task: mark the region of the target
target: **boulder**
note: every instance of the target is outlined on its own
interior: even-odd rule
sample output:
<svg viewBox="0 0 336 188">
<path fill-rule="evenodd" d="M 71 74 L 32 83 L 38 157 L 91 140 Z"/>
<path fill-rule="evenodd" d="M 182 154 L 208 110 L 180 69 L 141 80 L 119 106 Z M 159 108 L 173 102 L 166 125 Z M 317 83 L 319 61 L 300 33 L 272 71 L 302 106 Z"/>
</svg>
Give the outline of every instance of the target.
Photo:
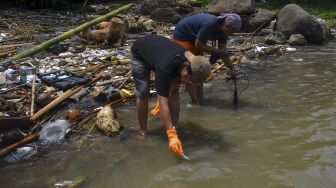
<svg viewBox="0 0 336 188">
<path fill-rule="evenodd" d="M 200 5 L 197 1 L 193 0 L 145 0 L 141 1 L 139 6 L 138 7 L 139 12 L 136 12 L 144 15 L 149 15 L 157 8 L 173 8 L 177 13 L 185 15 L 190 13 L 193 11 L 193 7 L 196 6 L 200 6 Z"/>
<path fill-rule="evenodd" d="M 154 21 L 163 22 L 170 22 L 174 24 L 175 24 L 182 19 L 182 16 L 175 12 L 175 10 L 171 8 L 157 8 L 151 13 L 150 18 L 154 20 Z"/>
<path fill-rule="evenodd" d="M 307 12 L 299 6 L 295 4 L 289 4 L 284 7 L 280 12 L 278 16 L 278 19 L 275 25 L 275 29 L 283 33 L 287 39 L 293 34 L 302 34 L 308 42 L 308 43 L 313 44 L 322 44 L 325 40 L 325 33 L 320 23 Z"/>
<path fill-rule="evenodd" d="M 207 13 L 208 12 L 212 14 L 227 13 L 234 12 L 238 14 L 248 14 L 255 13 L 256 0 L 214 0 L 213 2 L 206 6 Z"/>
<path fill-rule="evenodd" d="M 271 22 L 276 19 L 277 16 L 276 13 L 273 12 L 265 9 L 260 9 L 256 15 L 250 20 L 249 21 L 247 25 L 247 32 L 252 32 L 257 30 L 260 31 L 261 29 L 266 28 L 269 26 L 270 26 Z"/>
<path fill-rule="evenodd" d="M 174 7 L 176 2 L 173 0 L 144 0 L 140 5 L 138 9 L 139 9 L 139 13 L 143 15 L 150 15 L 152 11 L 153 11 L 157 8 L 163 7 L 167 8 L 170 7 Z"/>
<path fill-rule="evenodd" d="M 284 33 L 278 32 L 273 32 L 273 33 L 267 36 L 265 40 L 265 43 L 268 45 L 285 44 L 286 43 L 286 39 L 284 35 L 282 34 Z"/>
<path fill-rule="evenodd" d="M 291 35 L 288 42 L 292 45 L 296 45 L 300 46 L 305 45 L 308 43 L 304 36 L 300 34 L 295 34 Z"/>
</svg>

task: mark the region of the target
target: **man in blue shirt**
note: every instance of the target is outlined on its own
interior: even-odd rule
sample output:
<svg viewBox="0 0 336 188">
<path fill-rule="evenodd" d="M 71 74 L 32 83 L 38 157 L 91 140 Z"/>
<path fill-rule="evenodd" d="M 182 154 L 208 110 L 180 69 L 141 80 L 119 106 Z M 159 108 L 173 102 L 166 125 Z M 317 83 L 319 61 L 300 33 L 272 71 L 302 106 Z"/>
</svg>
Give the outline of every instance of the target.
<svg viewBox="0 0 336 188">
<path fill-rule="evenodd" d="M 205 52 L 211 54 L 213 58 L 214 56 L 220 57 L 228 68 L 232 69 L 233 65 L 230 60 L 226 47 L 228 36 L 232 36 L 234 32 L 239 32 L 242 24 L 241 19 L 239 15 L 233 13 L 227 14 L 221 14 L 220 16 L 216 16 L 209 14 L 204 13 L 200 13 L 188 17 L 182 20 L 177 24 L 173 33 L 173 38 L 172 40 L 194 54 L 195 55 L 199 55 Z M 197 86 L 188 86 L 187 89 L 190 95 L 192 105 L 201 105 L 201 101 L 203 97 L 203 84 Z M 218 41 L 218 48 L 207 45 L 207 41 Z"/>
</svg>

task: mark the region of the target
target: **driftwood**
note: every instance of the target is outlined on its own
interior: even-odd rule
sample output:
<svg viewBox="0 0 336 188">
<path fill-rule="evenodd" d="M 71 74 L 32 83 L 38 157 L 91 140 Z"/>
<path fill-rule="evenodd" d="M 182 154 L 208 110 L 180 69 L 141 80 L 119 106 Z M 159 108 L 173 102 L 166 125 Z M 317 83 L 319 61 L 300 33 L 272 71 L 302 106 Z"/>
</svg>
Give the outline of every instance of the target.
<svg viewBox="0 0 336 188">
<path fill-rule="evenodd" d="M 18 142 L 8 146 L 5 148 L 1 150 L 0 151 L 0 158 L 5 156 L 9 153 L 15 150 L 19 147 L 32 141 L 33 141 L 39 137 L 39 134 L 38 133 L 34 133 L 34 134 L 29 135 L 25 137 L 25 138 Z"/>
<path fill-rule="evenodd" d="M 22 117 L 1 117 L 0 120 L 0 130 L 3 129 L 23 128 L 25 128 L 31 125 L 33 123 L 30 121 L 30 117 L 26 116 Z"/>
<path fill-rule="evenodd" d="M 31 121 L 35 121 L 36 120 L 42 116 L 47 112 L 61 103 L 65 100 L 72 96 L 78 92 L 83 88 L 90 84 L 94 83 L 103 77 L 103 74 L 99 74 L 89 83 L 85 85 L 79 86 L 76 87 L 67 91 L 61 96 L 54 100 L 46 106 L 33 115 L 32 114 Z"/>
</svg>

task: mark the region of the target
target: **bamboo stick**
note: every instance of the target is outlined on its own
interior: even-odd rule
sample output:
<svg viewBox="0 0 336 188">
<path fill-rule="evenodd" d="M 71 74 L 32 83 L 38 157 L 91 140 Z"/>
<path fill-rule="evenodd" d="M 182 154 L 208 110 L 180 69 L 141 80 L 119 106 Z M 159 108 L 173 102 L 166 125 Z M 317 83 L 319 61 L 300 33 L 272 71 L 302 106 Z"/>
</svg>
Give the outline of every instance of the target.
<svg viewBox="0 0 336 188">
<path fill-rule="evenodd" d="M 36 89 L 35 85 L 36 79 L 36 75 L 33 76 L 32 85 L 32 94 L 31 101 L 32 99 L 31 104 L 31 108 L 30 115 L 32 116 L 34 113 L 35 97 L 35 87 Z"/>
<path fill-rule="evenodd" d="M 1 58 L 5 58 L 5 57 L 9 56 L 10 52 L 11 53 L 17 52 L 17 50 L 10 50 L 12 51 L 1 52 L 0 55 Z"/>
<path fill-rule="evenodd" d="M 11 48 L 9 49 L 14 48 L 26 45 L 32 45 L 35 43 L 30 42 L 29 43 L 25 43 L 13 44 L 1 45 L 0 48 L 1 50 L 5 50 Z"/>
<path fill-rule="evenodd" d="M 93 26 L 114 16 L 121 12 L 126 11 L 132 8 L 136 4 L 131 3 L 127 5 L 126 5 L 107 14 L 85 23 L 79 26 L 60 35 L 56 37 L 42 43 L 28 50 L 16 55 L 10 59 L 15 61 L 19 60 L 23 58 L 32 56 L 49 47 L 55 44 L 64 40 L 72 37 L 87 29 L 92 26 Z"/>
<path fill-rule="evenodd" d="M 33 133 L 35 134 L 32 134 L 28 136 L 27 136 L 20 141 L 13 144 L 1 150 L 0 151 L 0 158 L 5 156 L 9 153 L 15 150 L 22 145 L 23 145 L 32 141 L 38 138 L 39 136 L 39 134 L 37 133 Z"/>
<path fill-rule="evenodd" d="M 126 79 L 122 82 L 118 88 L 120 90 L 130 78 L 132 76 L 131 71 L 131 70 L 126 74 L 128 75 Z"/>
<path fill-rule="evenodd" d="M 99 74 L 89 83 L 85 85 L 79 86 L 76 87 L 67 91 L 61 96 L 54 100 L 46 106 L 40 110 L 36 113 L 32 115 L 31 120 L 31 121 L 35 121 L 47 112 L 61 103 L 65 100 L 72 96 L 78 92 L 83 88 L 90 84 L 94 83 L 103 77 L 103 74 Z"/>
</svg>

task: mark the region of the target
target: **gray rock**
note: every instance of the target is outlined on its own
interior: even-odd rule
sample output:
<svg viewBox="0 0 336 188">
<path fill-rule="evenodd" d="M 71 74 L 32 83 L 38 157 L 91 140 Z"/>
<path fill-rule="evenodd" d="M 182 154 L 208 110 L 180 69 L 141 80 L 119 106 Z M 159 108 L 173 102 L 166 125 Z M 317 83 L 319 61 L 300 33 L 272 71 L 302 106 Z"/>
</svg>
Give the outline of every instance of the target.
<svg viewBox="0 0 336 188">
<path fill-rule="evenodd" d="M 265 9 L 260 9 L 256 15 L 248 22 L 247 27 L 247 31 L 250 32 L 256 31 L 258 29 L 259 31 L 264 28 L 268 28 L 266 27 L 270 26 L 271 22 L 276 19 L 277 16 L 276 13 L 273 12 Z"/>
<path fill-rule="evenodd" d="M 177 13 L 184 15 L 188 14 L 193 12 L 194 9 L 193 6 L 192 6 L 188 4 L 177 4 L 175 9 Z"/>
<path fill-rule="evenodd" d="M 163 22 L 170 22 L 174 24 L 175 24 L 182 19 L 182 16 L 175 12 L 175 10 L 171 8 L 157 8 L 151 13 L 150 18 L 154 20 L 154 21 Z"/>
<path fill-rule="evenodd" d="M 335 36 L 333 34 L 331 29 L 325 29 L 325 35 L 327 40 L 331 40 L 335 39 Z"/>
<path fill-rule="evenodd" d="M 144 0 L 140 5 L 138 9 L 139 9 L 139 13 L 143 15 L 149 15 L 157 8 L 163 7 L 167 8 L 170 7 L 175 7 L 176 5 L 176 1 L 174 0 Z"/>
<path fill-rule="evenodd" d="M 255 8 L 256 4 L 255 0 L 214 0 L 213 2 L 206 6 L 206 8 L 209 13 L 216 14 L 223 13 L 234 12 L 238 14 L 248 14 L 255 13 Z"/>
<path fill-rule="evenodd" d="M 265 40 L 265 43 L 268 45 L 285 44 L 286 43 L 286 39 L 284 35 L 282 34 L 284 33 L 278 32 L 273 32 L 273 33 L 267 36 Z"/>
<path fill-rule="evenodd" d="M 295 34 L 291 35 L 288 42 L 292 45 L 296 45 L 300 46 L 305 45 L 308 43 L 304 36 L 300 34 Z"/>
<path fill-rule="evenodd" d="M 278 16 L 278 19 L 275 25 L 275 29 L 281 32 L 286 36 L 284 37 L 288 38 L 293 34 L 302 34 L 310 44 L 322 44 L 325 40 L 325 34 L 324 30 L 319 22 L 315 19 L 307 12 L 299 6 L 295 4 L 289 4 L 284 7 L 281 11 Z"/>
<path fill-rule="evenodd" d="M 193 12 L 193 6 L 199 6 L 199 3 L 196 2 L 191 0 L 192 1 L 186 0 L 143 0 L 138 3 L 139 4 L 140 4 L 137 9 L 140 11 L 135 13 L 139 13 L 143 15 L 149 15 L 157 8 L 172 8 L 179 14 L 185 15 L 190 13 Z"/>
</svg>

